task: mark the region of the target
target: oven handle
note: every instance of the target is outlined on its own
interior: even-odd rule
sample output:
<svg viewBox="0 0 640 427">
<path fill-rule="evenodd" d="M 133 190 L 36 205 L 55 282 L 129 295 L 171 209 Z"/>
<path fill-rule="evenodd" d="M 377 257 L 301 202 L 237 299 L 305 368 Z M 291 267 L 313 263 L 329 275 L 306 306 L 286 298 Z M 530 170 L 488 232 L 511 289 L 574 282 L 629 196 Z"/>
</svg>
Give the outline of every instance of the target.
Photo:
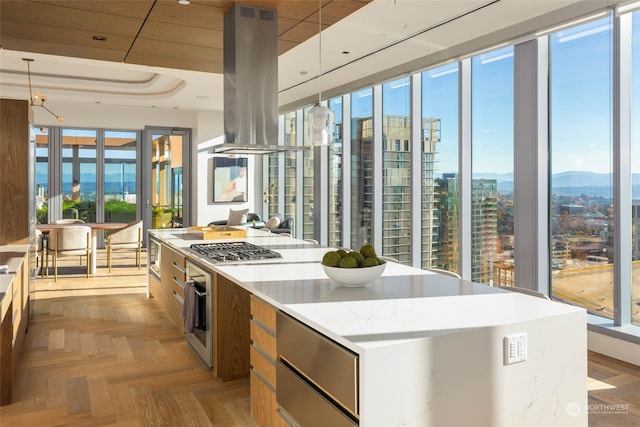
<svg viewBox="0 0 640 427">
<path fill-rule="evenodd" d="M 200 291 L 196 288 L 194 288 L 194 291 L 198 296 L 203 297 L 211 294 L 211 292 L 206 290 L 203 292 Z M 192 279 L 189 280 L 187 280 L 186 283 L 193 284 L 197 283 Z"/>
<path fill-rule="evenodd" d="M 205 296 L 209 295 L 210 293 L 209 291 L 201 292 L 196 289 L 194 290 L 197 295 L 202 297 Z"/>
</svg>

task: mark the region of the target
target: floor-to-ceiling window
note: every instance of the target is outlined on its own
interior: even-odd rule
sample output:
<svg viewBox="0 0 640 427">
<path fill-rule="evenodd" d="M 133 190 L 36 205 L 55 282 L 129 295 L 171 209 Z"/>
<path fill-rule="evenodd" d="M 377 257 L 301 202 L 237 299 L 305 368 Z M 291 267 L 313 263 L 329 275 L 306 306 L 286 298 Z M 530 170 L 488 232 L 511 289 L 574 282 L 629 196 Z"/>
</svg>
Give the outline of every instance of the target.
<svg viewBox="0 0 640 427">
<path fill-rule="evenodd" d="M 314 239 L 314 210 L 315 206 L 314 191 L 314 149 L 306 149 L 302 151 L 303 171 L 303 190 L 302 194 L 303 200 L 302 227 L 302 238 Z M 309 119 L 308 111 L 312 108 L 309 106 L 303 110 L 303 144 L 306 148 L 311 146 L 309 134 Z"/>
<path fill-rule="evenodd" d="M 373 88 L 367 88 L 351 93 L 351 100 L 351 197 L 351 204 L 350 208 L 351 220 L 351 247 L 356 249 L 365 244 L 372 243 L 373 189 Z"/>
<path fill-rule="evenodd" d="M 104 220 L 108 222 L 129 222 L 136 219 L 136 206 L 138 173 L 137 158 L 138 136 L 137 132 L 111 131 L 106 131 L 104 137 L 105 142 L 104 155 Z"/>
<path fill-rule="evenodd" d="M 40 223 L 44 224 L 49 222 L 48 213 L 49 189 L 49 150 L 48 127 L 34 128 L 36 141 L 35 150 L 36 163 L 35 166 L 35 181 L 36 189 L 35 193 L 36 197 L 35 205 L 36 211 L 36 220 Z"/>
<path fill-rule="evenodd" d="M 504 285 L 513 285 L 513 249 L 514 245 L 513 214 L 513 168 L 514 162 L 513 107 L 514 96 L 513 89 L 513 46 L 477 55 L 472 58 L 472 189 L 471 200 L 472 204 L 471 223 L 472 246 L 471 250 L 472 270 L 471 279 L 477 282 Z"/>
<path fill-rule="evenodd" d="M 423 240 L 422 247 L 422 268 L 435 267 L 459 272 L 459 199 L 458 182 L 459 176 L 458 167 L 459 113 L 458 90 L 459 70 L 458 62 L 422 72 L 422 151 L 421 155 L 422 181 L 421 185 L 422 235 L 435 234 L 433 241 Z"/>
<path fill-rule="evenodd" d="M 78 219 L 88 222 L 96 222 L 97 181 L 96 166 L 97 138 L 97 131 L 89 129 L 85 130 L 79 129 L 62 129 L 62 218 Z"/>
<path fill-rule="evenodd" d="M 631 163 L 632 183 L 632 220 L 631 235 L 632 257 L 632 289 L 631 308 L 632 322 L 640 326 L 640 11 L 635 11 L 632 15 L 631 83 L 632 87 L 631 98 L 632 102 L 631 109 L 631 133 L 632 149 L 631 153 L 632 159 Z"/>
<path fill-rule="evenodd" d="M 284 159 L 285 163 L 284 168 L 284 218 L 293 218 L 296 220 L 301 220 L 301 218 L 296 218 L 296 203 L 297 181 L 297 158 L 298 152 L 294 151 L 285 152 Z M 296 130 L 297 115 L 295 111 L 285 114 L 285 145 L 289 145 L 293 146 L 297 144 L 297 128 Z"/>
<path fill-rule="evenodd" d="M 268 217 L 276 216 L 279 212 L 278 201 L 278 188 L 279 154 L 277 153 L 268 155 L 267 165 L 268 169 L 268 180 L 265 184 L 263 190 L 263 203 L 267 205 L 267 209 Z"/>
<path fill-rule="evenodd" d="M 384 254 L 402 258 L 402 251 L 389 249 L 389 237 L 399 242 L 400 233 L 391 236 L 390 220 L 407 205 L 416 213 L 417 201 L 402 199 L 418 176 L 408 171 L 418 163 L 415 143 L 420 142 L 420 222 L 415 219 L 404 229 L 416 248 L 415 241 L 420 236 L 422 268 L 438 267 L 460 272 L 479 283 L 530 287 L 531 283 L 514 283 L 516 269 L 514 225 L 517 216 L 521 226 L 544 230 L 539 242 L 518 241 L 519 263 L 525 266 L 527 252 L 536 251 L 539 259 L 531 261 L 539 273 L 538 289 L 551 288 L 551 297 L 588 308 L 592 314 L 612 318 L 614 313 L 624 312 L 622 323 L 632 322 L 640 325 L 640 53 L 640 11 L 633 12 L 631 30 L 620 30 L 620 44 L 614 37 L 614 14 L 573 24 L 533 36 L 522 44 L 485 51 L 467 59 L 420 72 L 421 95 L 420 136 L 408 136 L 417 126 L 408 124 L 417 114 L 409 110 L 407 98 L 397 97 L 416 74 L 352 92 L 343 98 L 346 111 L 340 110 L 350 140 L 340 148 L 335 140 L 328 159 L 330 222 L 340 222 L 339 213 L 351 229 L 344 239 L 352 249 L 381 236 Z M 528 179 L 540 189 L 533 207 L 526 205 L 520 213 L 514 203 L 514 180 L 520 188 Z M 626 135 L 631 134 L 631 154 L 616 155 L 616 129 L 622 144 L 627 144 Z M 631 241 L 631 280 L 629 284 L 627 264 L 629 254 L 613 254 L 614 243 L 626 248 Z M 617 114 L 613 102 L 627 103 L 628 79 L 630 83 L 630 124 L 623 104 Z M 530 169 L 514 167 L 522 164 L 528 149 L 537 154 Z M 529 101 L 522 92 L 514 93 L 514 83 L 520 90 L 529 85 L 538 91 Z M 632 180 L 630 201 L 625 182 L 616 190 L 615 177 Z M 626 44 L 631 41 L 631 76 L 626 66 Z M 348 179 L 343 197 L 338 196 L 340 178 Z M 614 277 L 613 259 L 623 259 L 616 267 L 625 269 Z M 625 96 L 613 93 L 617 77 Z M 404 163 L 403 150 L 415 152 Z M 614 218 L 623 218 L 618 230 L 614 228 Z M 382 169 L 373 171 L 375 161 L 381 161 Z M 615 299 L 614 288 L 622 291 L 622 298 Z M 418 258 L 412 255 L 407 262 L 417 264 Z M 627 178 L 626 167 L 630 164 L 632 177 Z M 527 200 L 528 195 L 518 194 L 518 201 Z M 619 78 L 615 73 L 617 63 L 621 65 Z M 403 146 L 405 140 L 414 141 L 414 145 Z M 349 158 L 339 159 L 341 149 Z M 628 20 L 615 28 L 627 28 Z M 341 246 L 336 239 L 329 242 L 333 246 Z M 330 234 L 338 230 L 329 223 Z M 619 299 L 625 306 L 613 307 Z M 613 209 L 622 202 L 625 209 Z M 341 197 L 347 205 L 339 207 Z M 518 67 L 513 66 L 516 53 Z"/>
<path fill-rule="evenodd" d="M 183 189 L 182 185 L 183 165 L 183 152 L 185 141 L 182 134 L 174 134 L 170 131 L 166 133 L 162 132 L 151 132 L 151 199 L 152 219 L 151 228 L 166 228 L 181 227 L 183 223 Z"/>
<path fill-rule="evenodd" d="M 549 35 L 549 76 L 550 112 L 549 125 L 551 164 L 550 197 L 550 215 L 552 262 L 551 289 L 554 297 L 577 303 L 602 316 L 613 317 L 613 255 L 612 117 L 612 18 L 605 18 L 558 31 Z"/>
<path fill-rule="evenodd" d="M 341 229 L 343 210 L 342 200 L 343 194 L 342 188 L 343 182 L 342 172 L 343 156 L 343 131 L 342 120 L 343 110 L 342 97 L 337 97 L 329 100 L 329 108 L 335 113 L 332 132 L 332 142 L 329 148 L 329 178 L 328 193 L 329 201 L 328 242 L 330 247 L 342 247 L 342 236 Z"/>
<path fill-rule="evenodd" d="M 411 194 L 411 126 L 410 103 L 411 83 L 408 75 L 399 79 L 382 84 L 382 109 L 383 113 L 382 134 L 382 215 L 382 254 L 394 258 L 403 263 L 411 263 L 411 241 L 412 237 L 411 226 L 412 199 Z"/>
</svg>

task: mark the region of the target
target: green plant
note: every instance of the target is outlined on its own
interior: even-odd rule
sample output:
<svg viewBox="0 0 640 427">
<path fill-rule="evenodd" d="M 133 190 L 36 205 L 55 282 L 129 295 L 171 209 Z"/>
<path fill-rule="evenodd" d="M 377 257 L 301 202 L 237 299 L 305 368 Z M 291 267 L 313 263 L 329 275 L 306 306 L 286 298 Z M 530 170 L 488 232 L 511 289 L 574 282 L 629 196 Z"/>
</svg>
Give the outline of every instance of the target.
<svg viewBox="0 0 640 427">
<path fill-rule="evenodd" d="M 105 211 L 115 212 L 128 213 L 136 213 L 136 207 L 135 203 L 131 203 L 123 201 L 117 200 L 110 200 L 105 202 Z"/>
<path fill-rule="evenodd" d="M 156 206 L 152 208 L 152 213 L 153 215 L 157 215 L 165 213 L 175 213 L 176 211 L 174 208 L 166 206 Z"/>
<path fill-rule="evenodd" d="M 40 208 L 36 209 L 36 219 L 40 224 L 48 222 L 48 205 L 44 205 Z"/>
</svg>

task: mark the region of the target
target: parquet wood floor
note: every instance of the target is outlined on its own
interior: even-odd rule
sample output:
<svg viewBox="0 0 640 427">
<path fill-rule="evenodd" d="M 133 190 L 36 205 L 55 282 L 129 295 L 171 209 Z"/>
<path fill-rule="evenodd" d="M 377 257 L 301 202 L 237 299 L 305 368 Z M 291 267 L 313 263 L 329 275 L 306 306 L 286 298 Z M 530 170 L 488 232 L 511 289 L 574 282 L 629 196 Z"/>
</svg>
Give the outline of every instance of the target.
<svg viewBox="0 0 640 427">
<path fill-rule="evenodd" d="M 14 387 L 14 403 L 0 408 L 0 426 L 8 426 L 229 426 L 256 427 L 249 413 L 249 379 L 221 382 L 214 379 L 187 345 L 184 338 L 153 299 L 146 299 L 146 272 L 123 260 L 120 268 L 109 275 L 104 266 L 104 254 L 99 254 L 98 274 L 87 280 L 76 260 L 70 262 L 70 269 L 54 283 L 53 278 L 37 280 L 30 324 L 16 373 Z M 640 368 L 599 354 L 588 352 L 589 426 L 608 427 L 640 427 Z"/>
</svg>

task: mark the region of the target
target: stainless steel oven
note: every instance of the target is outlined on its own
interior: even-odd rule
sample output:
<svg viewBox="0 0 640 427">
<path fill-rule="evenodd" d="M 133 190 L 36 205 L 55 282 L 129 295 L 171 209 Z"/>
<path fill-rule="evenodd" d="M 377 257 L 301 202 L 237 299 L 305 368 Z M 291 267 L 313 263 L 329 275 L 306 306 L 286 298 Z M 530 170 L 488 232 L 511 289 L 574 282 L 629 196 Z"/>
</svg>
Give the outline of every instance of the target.
<svg viewBox="0 0 640 427">
<path fill-rule="evenodd" d="M 184 306 L 186 338 L 188 343 L 210 371 L 213 366 L 213 338 L 212 334 L 213 328 L 212 322 L 213 298 L 213 275 L 203 268 L 188 260 L 187 259 L 186 264 L 187 281 L 185 284 L 185 297 Z"/>
</svg>

